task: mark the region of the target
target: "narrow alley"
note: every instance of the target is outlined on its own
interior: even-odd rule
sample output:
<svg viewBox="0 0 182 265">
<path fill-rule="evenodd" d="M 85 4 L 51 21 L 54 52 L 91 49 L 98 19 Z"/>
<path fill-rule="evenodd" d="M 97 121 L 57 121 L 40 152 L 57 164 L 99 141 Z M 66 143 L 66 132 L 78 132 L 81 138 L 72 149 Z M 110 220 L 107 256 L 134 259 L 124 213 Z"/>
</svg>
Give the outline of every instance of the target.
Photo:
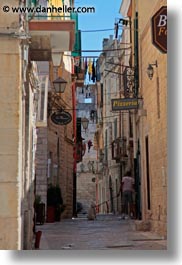
<svg viewBox="0 0 182 265">
<path fill-rule="evenodd" d="M 42 231 L 42 235 L 40 243 L 40 250 L 106 250 L 110 249 L 129 250 L 167 250 L 167 242 L 161 237 L 150 232 L 140 232 L 135 230 L 135 220 L 122 220 L 120 216 L 110 214 L 106 215 L 99 214 L 95 221 L 89 221 L 83 217 L 64 220 L 61 220 L 61 222 L 53 223 L 46 224 L 42 226 L 37 226 L 37 230 Z"/>
<path fill-rule="evenodd" d="M 0 69 L 0 197 L 0 250 L 64 250 L 86 250 L 119 249 L 166 250 L 168 233 L 168 178 L 173 179 L 174 173 L 168 176 L 168 118 L 167 111 L 168 105 L 167 76 L 167 0 L 142 1 L 142 0 L 88 1 L 62 0 L 0 0 L 0 59 L 2 67 Z"/>
</svg>

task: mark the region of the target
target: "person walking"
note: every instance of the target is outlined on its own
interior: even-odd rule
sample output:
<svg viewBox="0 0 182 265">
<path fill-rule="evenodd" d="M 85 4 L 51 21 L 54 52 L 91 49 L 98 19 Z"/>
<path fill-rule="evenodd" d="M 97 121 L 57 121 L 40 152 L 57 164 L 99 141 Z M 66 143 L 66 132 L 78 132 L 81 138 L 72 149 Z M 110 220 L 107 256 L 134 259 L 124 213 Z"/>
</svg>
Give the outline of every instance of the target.
<svg viewBox="0 0 182 265">
<path fill-rule="evenodd" d="M 122 199 L 124 207 L 124 214 L 123 218 L 126 219 L 130 217 L 131 217 L 131 206 L 133 202 L 134 183 L 134 179 L 131 175 L 131 171 L 127 171 L 125 175 L 122 179 L 120 189 L 118 194 L 116 195 L 119 196 L 121 192 L 122 198 Z"/>
</svg>

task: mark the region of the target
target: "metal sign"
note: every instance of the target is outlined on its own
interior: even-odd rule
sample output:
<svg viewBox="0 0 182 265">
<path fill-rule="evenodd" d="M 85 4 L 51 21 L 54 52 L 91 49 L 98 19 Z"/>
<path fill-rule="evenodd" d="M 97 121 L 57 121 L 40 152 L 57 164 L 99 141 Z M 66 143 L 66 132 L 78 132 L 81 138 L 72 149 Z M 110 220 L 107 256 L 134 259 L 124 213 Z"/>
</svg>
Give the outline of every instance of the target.
<svg viewBox="0 0 182 265">
<path fill-rule="evenodd" d="M 138 107 L 138 99 L 136 98 L 120 98 L 118 99 L 112 99 L 111 101 L 112 107 L 112 111 L 117 111 L 126 110 L 137 109 Z"/>
<path fill-rule="evenodd" d="M 167 6 L 162 6 L 154 15 L 152 18 L 152 39 L 153 43 L 161 52 L 166 53 L 167 53 Z"/>
<path fill-rule="evenodd" d="M 51 118 L 52 122 L 58 125 L 66 125 L 72 121 L 72 117 L 69 112 L 61 111 L 57 112 L 54 112 L 51 116 Z"/>
</svg>

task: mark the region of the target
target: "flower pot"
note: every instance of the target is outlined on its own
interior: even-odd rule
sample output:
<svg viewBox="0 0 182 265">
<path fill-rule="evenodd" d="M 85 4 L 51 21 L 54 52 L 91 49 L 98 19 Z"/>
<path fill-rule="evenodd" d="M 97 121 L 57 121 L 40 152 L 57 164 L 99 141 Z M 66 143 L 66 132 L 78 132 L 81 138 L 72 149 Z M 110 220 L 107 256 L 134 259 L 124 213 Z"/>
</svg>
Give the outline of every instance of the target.
<svg viewBox="0 0 182 265">
<path fill-rule="evenodd" d="M 35 249 L 39 249 L 41 236 L 42 235 L 42 231 L 37 231 L 35 234 L 36 238 L 35 239 Z"/>
</svg>

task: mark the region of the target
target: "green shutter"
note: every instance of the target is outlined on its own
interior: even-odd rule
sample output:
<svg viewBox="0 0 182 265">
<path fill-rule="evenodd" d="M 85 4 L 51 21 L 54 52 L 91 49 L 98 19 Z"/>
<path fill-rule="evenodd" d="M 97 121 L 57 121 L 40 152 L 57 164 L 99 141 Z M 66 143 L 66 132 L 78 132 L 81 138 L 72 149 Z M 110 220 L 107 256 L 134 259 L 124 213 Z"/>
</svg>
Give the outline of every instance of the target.
<svg viewBox="0 0 182 265">
<path fill-rule="evenodd" d="M 76 13 L 71 13 L 71 19 L 75 21 L 75 41 L 74 48 L 72 54 L 72 56 L 77 57 L 77 56 L 81 56 L 81 32 L 82 31 L 78 30 L 78 14 Z"/>
</svg>

